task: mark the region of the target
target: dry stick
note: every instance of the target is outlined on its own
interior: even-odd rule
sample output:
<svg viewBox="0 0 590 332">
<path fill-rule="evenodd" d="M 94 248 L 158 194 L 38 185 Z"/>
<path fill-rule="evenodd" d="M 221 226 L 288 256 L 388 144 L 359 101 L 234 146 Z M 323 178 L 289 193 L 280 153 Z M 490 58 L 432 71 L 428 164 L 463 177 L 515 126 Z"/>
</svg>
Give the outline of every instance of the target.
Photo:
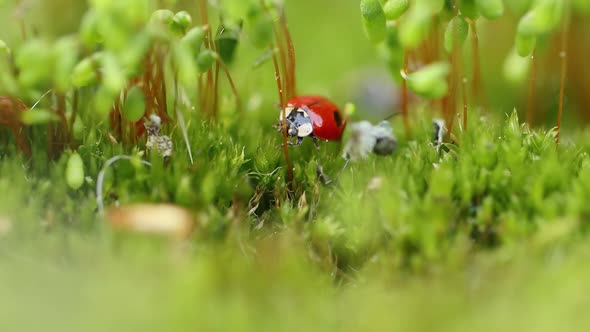
<svg viewBox="0 0 590 332">
<path fill-rule="evenodd" d="M 283 149 L 285 161 L 287 169 L 287 186 L 289 191 L 292 192 L 293 190 L 293 182 L 294 178 L 293 169 L 290 161 L 288 147 L 287 127 L 286 116 L 285 99 L 283 96 L 283 91 L 280 74 L 278 60 L 273 48 L 273 61 L 275 74 L 275 78 L 279 94 L 279 98 L 281 103 L 282 121 Z"/>
<path fill-rule="evenodd" d="M 565 16 L 563 19 L 563 23 L 561 41 L 561 50 L 559 55 L 561 60 L 561 72 L 560 85 L 559 106 L 557 124 L 556 143 L 559 144 L 561 128 L 561 123 L 564 105 L 565 80 L 566 76 L 567 64 L 567 49 L 568 45 L 567 41 L 569 29 L 569 15 L 570 17 L 569 8 L 566 1 L 565 8 Z"/>
<path fill-rule="evenodd" d="M 536 47 L 532 54 L 532 63 L 531 74 L 529 82 L 528 98 L 527 113 L 527 122 L 531 127 L 534 121 L 534 110 L 535 108 L 534 101 L 535 88 L 537 72 L 537 66 Z"/>
<path fill-rule="evenodd" d="M 405 132 L 408 139 L 411 137 L 411 133 L 408 116 L 408 94 L 407 79 L 406 79 L 408 72 L 408 59 L 409 55 L 407 49 L 404 53 L 404 60 L 402 72 L 403 72 L 402 77 L 403 78 L 402 83 L 402 94 L 401 98 L 403 119 Z"/>
<path fill-rule="evenodd" d="M 472 40 L 472 55 L 473 59 L 472 68 L 472 83 L 471 87 L 472 91 L 472 102 L 477 102 L 478 98 L 480 94 L 481 84 L 480 62 L 479 45 L 479 39 L 475 20 L 468 20 L 471 28 L 472 34 L 471 42 Z"/>
<path fill-rule="evenodd" d="M 229 70 L 225 64 L 219 56 L 215 56 L 216 60 L 220 68 L 222 68 L 225 74 L 231 89 L 233 93 L 236 100 L 236 107 L 238 111 L 238 112 L 242 112 L 242 107 L 238 91 L 234 82 L 230 74 Z"/>
</svg>

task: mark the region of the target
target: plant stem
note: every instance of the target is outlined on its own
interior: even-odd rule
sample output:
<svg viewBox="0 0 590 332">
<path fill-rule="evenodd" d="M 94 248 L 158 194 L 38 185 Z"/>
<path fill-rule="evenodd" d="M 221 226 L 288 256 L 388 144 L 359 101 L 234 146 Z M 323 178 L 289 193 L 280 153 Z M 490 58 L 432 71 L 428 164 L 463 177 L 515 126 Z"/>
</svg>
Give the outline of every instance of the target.
<svg viewBox="0 0 590 332">
<path fill-rule="evenodd" d="M 564 103 L 565 83 L 567 67 L 568 34 L 569 30 L 569 20 L 570 14 L 568 4 L 566 0 L 565 5 L 564 14 L 561 39 L 561 50 L 559 55 L 561 62 L 561 70 L 559 102 L 559 107 L 557 120 L 557 124 L 556 143 L 559 144 L 560 138 L 562 117 L 563 113 Z"/>
<path fill-rule="evenodd" d="M 175 72 L 175 89 L 174 104 L 174 108 L 178 123 L 180 127 L 187 149 L 191 165 L 194 163 L 190 142 L 186 125 L 183 114 L 178 107 L 179 94 L 178 77 L 178 68 Z"/>
<path fill-rule="evenodd" d="M 406 77 L 408 73 L 409 52 L 406 50 L 404 53 L 403 73 L 402 78 L 403 78 L 402 85 L 402 94 L 401 98 L 402 108 L 402 113 L 404 125 L 405 132 L 408 139 L 411 137 L 411 131 L 409 123 L 408 101 L 408 90 Z"/>
<path fill-rule="evenodd" d="M 283 8 L 280 20 L 280 25 L 282 29 L 283 36 L 286 43 L 288 64 L 287 79 L 287 95 L 289 99 L 295 96 L 297 92 L 296 85 L 296 66 L 295 51 L 292 38 L 290 33 L 288 29 L 285 13 Z"/>
<path fill-rule="evenodd" d="M 229 70 L 225 64 L 219 56 L 215 56 L 218 64 L 223 70 L 236 100 L 236 105 L 237 111 L 241 113 L 242 111 L 242 107 L 238 91 L 229 71 Z"/>
<path fill-rule="evenodd" d="M 283 96 L 283 90 L 279 68 L 278 60 L 273 48 L 273 61 L 276 81 L 281 105 L 282 121 L 283 150 L 286 165 L 287 169 L 287 187 L 290 192 L 293 192 L 293 184 L 294 178 L 293 169 L 290 160 L 289 156 L 288 143 L 287 131 L 286 112 L 286 108 L 285 99 Z"/>
<path fill-rule="evenodd" d="M 477 102 L 478 98 L 480 94 L 481 84 L 480 60 L 479 43 L 479 39 L 475 20 L 469 20 L 470 25 L 472 33 L 472 62 L 472 80 L 471 84 L 472 94 L 472 102 Z"/>
<path fill-rule="evenodd" d="M 467 132 L 468 120 L 468 106 L 467 95 L 466 91 L 467 91 L 466 87 L 467 83 L 467 78 L 463 77 L 462 81 L 462 85 L 463 105 L 463 130 Z"/>
<path fill-rule="evenodd" d="M 532 127 L 534 120 L 535 100 L 534 96 L 535 92 L 535 88 L 537 72 L 537 65 L 536 48 L 534 48 L 532 56 L 532 63 L 531 74 L 529 82 L 528 100 L 527 119 L 527 123 Z"/>
</svg>

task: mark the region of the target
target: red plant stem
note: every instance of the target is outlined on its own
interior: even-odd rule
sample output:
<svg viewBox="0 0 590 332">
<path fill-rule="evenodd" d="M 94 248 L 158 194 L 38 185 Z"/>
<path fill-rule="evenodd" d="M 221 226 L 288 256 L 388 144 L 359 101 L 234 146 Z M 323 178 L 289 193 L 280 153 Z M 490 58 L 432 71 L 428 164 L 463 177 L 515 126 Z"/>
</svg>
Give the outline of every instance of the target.
<svg viewBox="0 0 590 332">
<path fill-rule="evenodd" d="M 236 100 L 236 108 L 238 112 L 242 112 L 242 108 L 240 99 L 238 91 L 230 74 L 229 70 L 225 64 L 220 57 L 216 57 L 217 62 L 220 68 L 221 67 L 225 73 L 227 79 Z"/>
<path fill-rule="evenodd" d="M 467 92 L 466 86 L 467 80 L 464 76 L 462 80 L 462 85 L 463 105 L 463 130 L 467 132 L 468 120 L 468 106 L 467 95 L 466 90 Z"/>
<path fill-rule="evenodd" d="M 471 87 L 472 91 L 472 102 L 476 102 L 479 96 L 481 87 L 481 81 L 479 45 L 479 40 L 476 23 L 474 20 L 468 20 L 471 28 L 472 34 L 471 42 L 472 41 L 472 83 Z"/>
<path fill-rule="evenodd" d="M 408 70 L 409 52 L 406 50 L 404 53 L 403 74 L 404 72 L 402 83 L 402 94 L 401 98 L 402 108 L 402 113 L 404 125 L 405 132 L 408 139 L 411 137 L 411 131 L 409 123 L 408 100 L 408 90 L 406 76 L 408 74 Z"/>
<path fill-rule="evenodd" d="M 287 66 L 287 58 L 283 41 L 281 39 L 276 27 L 274 30 L 275 38 L 279 54 L 282 75 L 282 87 L 280 92 L 285 100 L 289 99 L 288 83 L 288 79 L 289 73 Z"/>
<path fill-rule="evenodd" d="M 74 89 L 73 91 L 72 102 L 72 112 L 69 121 L 68 125 L 69 131 L 70 141 L 73 141 L 74 137 L 73 127 L 77 116 L 78 108 L 79 93 L 78 89 Z"/>
<path fill-rule="evenodd" d="M 565 83 L 567 67 L 568 36 L 569 28 L 569 8 L 566 1 L 564 12 L 565 10 L 565 15 L 563 19 L 563 23 L 561 39 L 561 50 L 559 55 L 561 60 L 561 71 L 560 84 L 559 105 L 557 123 L 556 143 L 559 144 L 560 138 L 561 126 L 564 103 Z"/>
<path fill-rule="evenodd" d="M 288 67 L 287 78 L 288 85 L 287 88 L 287 95 L 289 99 L 295 96 L 297 92 L 296 85 L 296 70 L 295 51 L 292 38 L 288 28 L 287 22 L 284 10 L 283 10 L 280 21 L 284 38 L 286 42 L 287 52 L 289 62 L 287 66 Z"/>
<path fill-rule="evenodd" d="M 449 76 L 449 90 L 447 98 L 448 98 L 448 107 L 445 120 L 448 124 L 448 135 L 451 135 L 454 124 L 456 108 L 457 106 L 457 80 L 460 75 L 459 70 L 458 63 L 462 62 L 460 59 L 460 52 L 459 47 L 457 43 L 457 39 L 454 37 L 452 50 L 451 55 L 451 72 Z"/>
<path fill-rule="evenodd" d="M 290 192 L 294 191 L 293 190 L 293 184 L 294 178 L 293 169 L 290 161 L 289 154 L 288 146 L 287 127 L 286 117 L 285 98 L 283 97 L 282 88 L 281 78 L 279 68 L 278 60 L 273 48 L 273 61 L 275 73 L 275 78 L 279 94 L 280 104 L 281 102 L 282 121 L 283 149 L 284 156 L 287 169 L 287 187 Z"/>
<path fill-rule="evenodd" d="M 203 110 L 204 107 L 203 102 L 203 96 L 204 92 L 203 85 L 203 74 L 201 73 L 198 74 L 197 82 L 198 94 L 199 98 L 198 102 L 199 106 L 199 110 Z"/>
<path fill-rule="evenodd" d="M 536 48 L 534 48 L 532 56 L 532 63 L 531 74 L 529 82 L 528 98 L 527 113 L 527 123 L 532 127 L 534 120 L 535 100 L 534 96 L 535 92 L 535 88 L 537 71 L 537 67 Z"/>
<path fill-rule="evenodd" d="M 434 31 L 434 35 L 432 39 L 432 49 L 433 47 L 432 54 L 432 59 L 433 63 L 437 58 L 438 60 L 439 55 L 440 35 L 438 18 L 436 15 L 434 18 L 433 16 Z"/>
</svg>

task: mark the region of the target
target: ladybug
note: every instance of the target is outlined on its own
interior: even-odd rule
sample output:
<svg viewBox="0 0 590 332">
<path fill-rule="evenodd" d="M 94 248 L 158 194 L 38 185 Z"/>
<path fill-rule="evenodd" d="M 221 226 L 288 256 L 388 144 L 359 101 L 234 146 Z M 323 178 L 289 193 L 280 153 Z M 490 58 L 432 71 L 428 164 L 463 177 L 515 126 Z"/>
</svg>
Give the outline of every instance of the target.
<svg viewBox="0 0 590 332">
<path fill-rule="evenodd" d="M 325 97 L 313 95 L 294 97 L 288 101 L 284 111 L 281 111 L 279 118 L 278 130 L 282 132 L 283 113 L 286 117 L 286 121 L 287 133 L 290 138 L 297 138 L 295 143 L 289 141 L 289 145 L 299 146 L 303 141 L 304 137 L 311 137 L 318 148 L 317 141 L 319 139 L 330 141 L 340 141 L 344 130 L 346 126 L 346 121 L 343 117 L 338 107 L 331 101 Z"/>
</svg>

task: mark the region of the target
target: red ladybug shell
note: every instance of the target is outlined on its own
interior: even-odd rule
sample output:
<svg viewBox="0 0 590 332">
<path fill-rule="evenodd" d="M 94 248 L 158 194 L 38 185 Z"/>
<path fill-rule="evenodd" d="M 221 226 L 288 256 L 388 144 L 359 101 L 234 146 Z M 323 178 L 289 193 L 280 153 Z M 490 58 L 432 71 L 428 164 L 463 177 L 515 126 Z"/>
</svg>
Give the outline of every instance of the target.
<svg viewBox="0 0 590 332">
<path fill-rule="evenodd" d="M 312 134 L 319 139 L 337 141 L 341 140 L 342 134 L 346 126 L 346 122 L 337 106 L 331 101 L 325 97 L 313 95 L 295 97 L 289 100 L 287 105 L 305 110 L 311 120 L 313 130 Z"/>
</svg>

